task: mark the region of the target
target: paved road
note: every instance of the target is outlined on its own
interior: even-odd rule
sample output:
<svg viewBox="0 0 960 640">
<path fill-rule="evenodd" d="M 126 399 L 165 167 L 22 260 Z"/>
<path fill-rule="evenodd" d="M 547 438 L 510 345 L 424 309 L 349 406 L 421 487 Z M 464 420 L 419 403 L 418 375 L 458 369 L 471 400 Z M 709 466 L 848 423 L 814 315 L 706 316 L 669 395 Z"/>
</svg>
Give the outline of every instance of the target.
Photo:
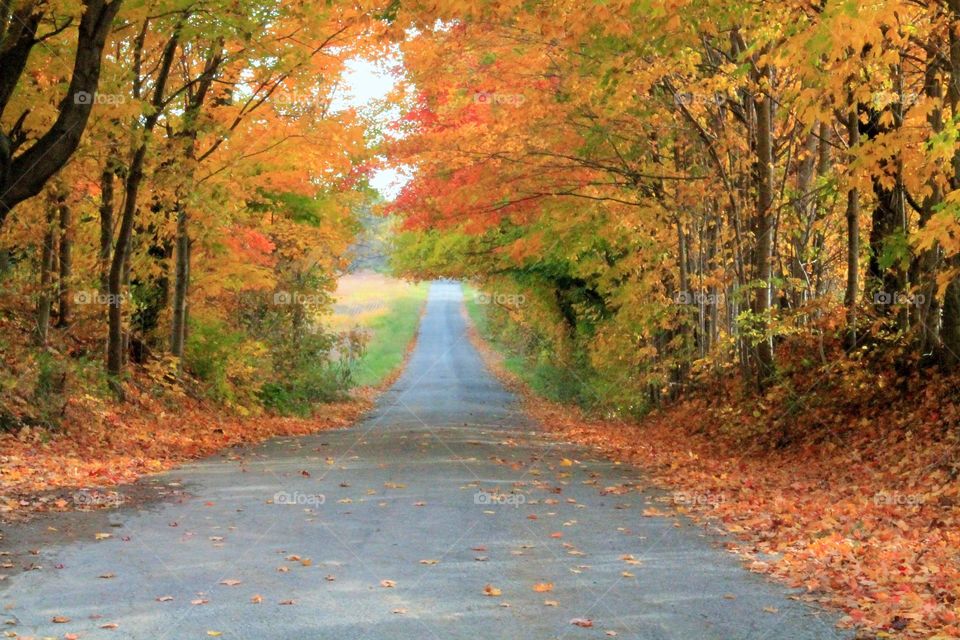
<svg viewBox="0 0 960 640">
<path fill-rule="evenodd" d="M 591 638 L 795 640 L 837 638 L 832 618 L 787 597 L 790 592 L 748 572 L 702 528 L 673 518 L 641 516 L 644 508 L 661 506 L 662 492 L 646 487 L 639 472 L 601 460 L 588 451 L 549 440 L 516 412 L 515 399 L 490 376 L 466 336 L 458 285 L 434 284 L 416 348 L 404 374 L 365 420 L 351 429 L 295 439 L 277 439 L 256 448 L 226 452 L 148 481 L 173 493 L 149 507 L 69 515 L 55 533 L 33 524 L 40 553 L 31 559 L 44 568 L 14 575 L 0 583 L 2 615 L 21 636 L 152 640 L 210 638 L 257 640 L 358 639 L 521 639 Z M 27 530 L 7 528 L 8 543 Z M 593 627 L 571 625 L 573 619 L 590 619 Z M 553 585 L 550 592 L 533 588 L 546 582 Z M 94 532 L 112 534 L 97 542 Z M 53 624 L 55 615 L 71 621 Z"/>
</svg>

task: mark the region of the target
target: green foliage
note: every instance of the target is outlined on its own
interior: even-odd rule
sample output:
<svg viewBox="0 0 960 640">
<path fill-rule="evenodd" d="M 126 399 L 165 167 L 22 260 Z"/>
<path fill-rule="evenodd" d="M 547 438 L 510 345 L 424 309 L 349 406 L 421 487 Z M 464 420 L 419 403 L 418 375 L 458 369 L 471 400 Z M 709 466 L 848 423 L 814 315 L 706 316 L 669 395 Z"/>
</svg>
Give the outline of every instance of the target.
<svg viewBox="0 0 960 640">
<path fill-rule="evenodd" d="M 282 415 L 309 416 L 319 403 L 329 402 L 343 398 L 348 387 L 352 386 L 352 372 L 350 367 L 343 362 L 332 363 L 322 359 L 303 358 L 291 365 L 282 375 L 271 381 L 265 383 L 258 391 L 258 397 L 265 407 Z"/>
<path fill-rule="evenodd" d="M 263 296 L 242 296 L 238 305 L 238 326 L 233 328 L 220 321 L 194 322 L 188 340 L 185 362 L 188 372 L 201 381 L 204 395 L 244 411 L 258 411 L 265 408 L 284 415 L 309 415 L 318 404 L 340 399 L 354 383 L 352 369 L 362 349 L 362 343 L 351 335 L 340 338 L 321 329 L 313 309 L 298 303 L 281 305 L 269 304 Z"/>
<path fill-rule="evenodd" d="M 218 320 L 201 320 L 194 318 L 191 323 L 184 359 L 185 368 L 200 381 L 203 394 L 216 401 L 240 408 L 253 406 L 253 391 L 256 387 L 257 373 L 266 369 L 267 353 L 263 345 L 250 341 L 244 333 L 230 328 Z"/>
<path fill-rule="evenodd" d="M 902 232 L 898 231 L 887 236 L 884 240 L 882 246 L 882 251 L 878 257 L 878 261 L 879 265 L 882 269 L 887 270 L 896 267 L 905 267 L 910 265 L 911 251 L 909 241 L 906 235 Z"/>
<path fill-rule="evenodd" d="M 568 345 L 554 343 L 546 331 L 529 325 L 524 326 L 513 320 L 501 305 L 484 303 L 492 296 L 473 287 L 465 287 L 465 297 L 468 314 L 481 336 L 490 341 L 504 356 L 504 365 L 540 395 L 554 401 L 570 402 L 585 408 L 596 407 L 601 400 L 593 381 L 594 374 L 588 368 L 582 349 L 571 357 L 560 356 Z"/>
<path fill-rule="evenodd" d="M 66 400 L 68 373 L 67 365 L 60 359 L 47 352 L 41 352 L 37 358 L 37 370 L 33 396 L 36 418 L 38 423 L 49 428 L 56 427 L 63 413 Z"/>
</svg>

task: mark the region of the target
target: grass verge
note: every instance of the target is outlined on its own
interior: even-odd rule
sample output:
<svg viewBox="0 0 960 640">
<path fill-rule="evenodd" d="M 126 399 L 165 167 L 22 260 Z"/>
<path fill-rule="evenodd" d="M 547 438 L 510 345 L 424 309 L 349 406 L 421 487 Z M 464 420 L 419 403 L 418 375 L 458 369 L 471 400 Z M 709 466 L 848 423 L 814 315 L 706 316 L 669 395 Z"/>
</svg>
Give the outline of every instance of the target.
<svg viewBox="0 0 960 640">
<path fill-rule="evenodd" d="M 500 327 L 494 326 L 488 313 L 489 305 L 480 301 L 490 297 L 481 296 L 479 290 L 464 283 L 464 300 L 468 318 L 483 340 L 493 346 L 499 355 L 499 366 L 519 380 L 536 395 L 555 402 L 573 403 L 584 408 L 590 405 L 593 394 L 585 385 L 583 377 L 557 363 L 556 359 L 545 353 L 536 354 L 524 353 L 522 348 L 517 348 L 527 340 L 517 326 L 510 323 Z"/>
<path fill-rule="evenodd" d="M 486 311 L 486 306 L 479 301 L 481 297 L 477 289 L 468 284 L 463 284 L 464 303 L 469 320 L 473 327 L 482 339 L 494 347 L 499 355 L 499 366 L 517 378 L 539 395 L 548 396 L 550 395 L 535 367 L 531 366 L 530 359 L 518 353 L 507 344 L 496 337 Z"/>
<path fill-rule="evenodd" d="M 365 334 L 367 340 L 364 354 L 354 367 L 354 381 L 361 387 L 382 387 L 392 382 L 401 368 L 415 338 L 428 292 L 428 283 L 413 284 L 372 273 L 346 275 L 337 291 L 337 302 L 330 323 L 337 330 L 356 330 Z"/>
</svg>

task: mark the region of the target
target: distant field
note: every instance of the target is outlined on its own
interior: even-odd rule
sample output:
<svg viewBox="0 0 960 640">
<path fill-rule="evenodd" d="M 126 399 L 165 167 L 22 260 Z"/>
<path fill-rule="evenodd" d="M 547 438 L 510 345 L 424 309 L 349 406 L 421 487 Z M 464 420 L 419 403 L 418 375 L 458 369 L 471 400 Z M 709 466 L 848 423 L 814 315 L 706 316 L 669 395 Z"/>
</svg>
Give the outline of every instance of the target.
<svg viewBox="0 0 960 640">
<path fill-rule="evenodd" d="M 382 383 L 403 361 L 408 346 L 416 333 L 420 315 L 426 299 L 428 283 L 415 284 L 373 272 L 357 272 L 341 278 L 335 296 L 337 301 L 334 307 L 334 314 L 326 320 L 334 331 L 346 331 L 356 328 L 363 330 L 368 336 L 366 353 L 355 368 L 355 380 L 361 386 L 375 386 Z"/>
</svg>

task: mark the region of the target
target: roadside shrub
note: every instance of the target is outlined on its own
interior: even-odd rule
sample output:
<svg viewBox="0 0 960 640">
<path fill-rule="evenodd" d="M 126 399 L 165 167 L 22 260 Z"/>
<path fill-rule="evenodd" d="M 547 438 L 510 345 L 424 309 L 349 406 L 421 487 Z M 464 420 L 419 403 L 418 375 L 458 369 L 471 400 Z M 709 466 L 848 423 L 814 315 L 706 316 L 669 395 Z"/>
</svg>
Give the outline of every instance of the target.
<svg viewBox="0 0 960 640">
<path fill-rule="evenodd" d="M 194 319 L 191 324 L 184 357 L 185 368 L 200 382 L 203 396 L 239 409 L 252 409 L 257 407 L 256 389 L 265 371 L 269 370 L 266 348 L 260 343 L 252 340 L 241 332 L 232 330 L 222 322 Z"/>
<path fill-rule="evenodd" d="M 317 404 L 343 399 L 349 388 L 353 386 L 353 364 L 362 351 L 362 345 L 349 335 L 340 341 L 327 334 L 311 334 L 301 338 L 301 348 L 294 352 L 285 349 L 286 359 L 275 359 L 274 379 L 262 385 L 257 395 L 265 407 L 283 415 L 309 416 Z"/>
</svg>

